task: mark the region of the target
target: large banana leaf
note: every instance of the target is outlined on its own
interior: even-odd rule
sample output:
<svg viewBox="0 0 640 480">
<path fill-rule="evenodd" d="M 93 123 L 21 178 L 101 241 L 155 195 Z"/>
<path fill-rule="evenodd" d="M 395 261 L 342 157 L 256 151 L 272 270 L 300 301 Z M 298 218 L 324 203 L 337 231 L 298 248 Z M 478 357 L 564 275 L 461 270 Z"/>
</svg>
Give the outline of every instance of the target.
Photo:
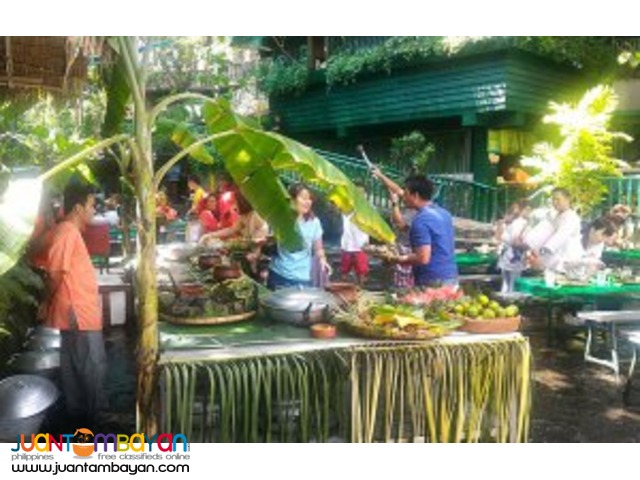
<svg viewBox="0 0 640 480">
<path fill-rule="evenodd" d="M 191 132 L 186 123 L 179 123 L 176 127 L 171 136 L 171 140 L 177 145 L 183 148 L 185 148 L 192 144 L 198 140 Z M 214 163 L 214 157 L 207 151 L 206 146 L 202 145 L 189 153 L 193 158 L 203 163 L 208 164 Z"/>
<path fill-rule="evenodd" d="M 42 182 L 38 179 L 16 179 L 10 181 L 6 189 L 0 196 L 0 276 L 10 269 L 18 262 L 31 235 L 39 208 L 42 189 Z"/>
<path fill-rule="evenodd" d="M 290 206 L 290 199 L 279 179 L 279 172 L 286 171 L 296 173 L 305 181 L 321 190 L 340 211 L 347 214 L 354 213 L 352 220 L 358 227 L 376 239 L 392 243 L 396 237 L 391 229 L 351 180 L 332 164 L 306 146 L 278 134 L 261 130 L 255 123 L 233 113 L 226 101 L 208 102 L 203 109 L 206 123 L 211 132 L 220 134 L 213 142 L 217 151 L 224 160 L 225 166 L 243 193 L 256 209 L 274 229 L 278 240 L 289 246 L 293 244 L 293 236 L 295 216 Z"/>
</svg>

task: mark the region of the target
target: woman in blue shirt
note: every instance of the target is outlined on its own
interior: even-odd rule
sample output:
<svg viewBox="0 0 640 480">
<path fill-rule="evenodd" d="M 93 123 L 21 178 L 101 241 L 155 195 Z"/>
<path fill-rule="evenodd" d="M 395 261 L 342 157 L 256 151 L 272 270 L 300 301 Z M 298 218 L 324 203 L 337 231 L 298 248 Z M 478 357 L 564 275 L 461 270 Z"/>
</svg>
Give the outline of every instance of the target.
<svg viewBox="0 0 640 480">
<path fill-rule="evenodd" d="M 322 226 L 319 220 L 314 214 L 312 210 L 313 199 L 310 190 L 304 184 L 294 184 L 289 188 L 289 193 L 294 203 L 294 207 L 298 213 L 297 228 L 303 240 L 304 245 L 303 249 L 293 252 L 287 250 L 278 244 L 277 253 L 271 261 L 267 283 L 268 288 L 274 289 L 297 286 L 306 287 L 311 287 L 311 276 L 312 262 L 314 255 L 319 261 L 324 271 L 331 271 L 326 259 L 322 240 L 323 232 Z"/>
</svg>

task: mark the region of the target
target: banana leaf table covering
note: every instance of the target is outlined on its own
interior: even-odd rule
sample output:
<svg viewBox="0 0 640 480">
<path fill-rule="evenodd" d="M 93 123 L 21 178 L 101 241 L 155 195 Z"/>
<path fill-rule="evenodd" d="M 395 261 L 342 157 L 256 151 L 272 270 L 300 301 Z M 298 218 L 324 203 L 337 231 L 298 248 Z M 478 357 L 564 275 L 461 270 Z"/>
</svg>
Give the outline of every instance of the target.
<svg viewBox="0 0 640 480">
<path fill-rule="evenodd" d="M 160 389 L 162 409 L 162 431 L 180 432 L 197 442 L 325 441 L 337 437 L 355 442 L 415 441 L 420 442 L 474 442 L 479 441 L 520 442 L 528 439 L 531 398 L 531 354 L 528 340 L 519 334 L 491 335 L 455 334 L 435 341 L 423 342 L 374 341 L 351 337 L 342 333 L 333 340 L 312 340 L 307 329 L 257 320 L 236 325 L 213 327 L 180 327 L 166 324 L 161 326 Z"/>
</svg>

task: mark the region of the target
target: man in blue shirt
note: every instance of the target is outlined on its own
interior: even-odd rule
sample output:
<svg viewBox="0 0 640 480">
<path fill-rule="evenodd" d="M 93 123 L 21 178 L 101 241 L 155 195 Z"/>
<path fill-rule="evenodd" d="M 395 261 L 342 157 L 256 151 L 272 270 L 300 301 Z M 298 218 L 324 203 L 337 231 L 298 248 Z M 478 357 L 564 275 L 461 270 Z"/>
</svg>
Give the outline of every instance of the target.
<svg viewBox="0 0 640 480">
<path fill-rule="evenodd" d="M 425 175 L 416 175 L 406 179 L 403 198 L 407 207 L 415 209 L 417 213 L 412 221 L 409 234 L 412 253 L 400 257 L 399 263 L 412 265 L 415 285 L 420 286 L 452 284 L 456 286 L 458 278 L 458 271 L 455 256 L 455 236 L 452 216 L 448 211 L 431 201 L 434 193 L 434 185 Z"/>
</svg>

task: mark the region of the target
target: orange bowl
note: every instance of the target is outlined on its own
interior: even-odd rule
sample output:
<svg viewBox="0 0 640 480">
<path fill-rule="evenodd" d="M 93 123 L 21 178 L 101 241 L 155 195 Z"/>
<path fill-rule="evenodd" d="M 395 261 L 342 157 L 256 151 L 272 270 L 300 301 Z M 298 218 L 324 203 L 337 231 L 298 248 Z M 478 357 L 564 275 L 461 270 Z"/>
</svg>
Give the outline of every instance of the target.
<svg viewBox="0 0 640 480">
<path fill-rule="evenodd" d="M 336 328 L 334 325 L 323 323 L 318 323 L 310 326 L 311 334 L 314 338 L 323 339 L 328 339 L 336 337 Z"/>
</svg>

